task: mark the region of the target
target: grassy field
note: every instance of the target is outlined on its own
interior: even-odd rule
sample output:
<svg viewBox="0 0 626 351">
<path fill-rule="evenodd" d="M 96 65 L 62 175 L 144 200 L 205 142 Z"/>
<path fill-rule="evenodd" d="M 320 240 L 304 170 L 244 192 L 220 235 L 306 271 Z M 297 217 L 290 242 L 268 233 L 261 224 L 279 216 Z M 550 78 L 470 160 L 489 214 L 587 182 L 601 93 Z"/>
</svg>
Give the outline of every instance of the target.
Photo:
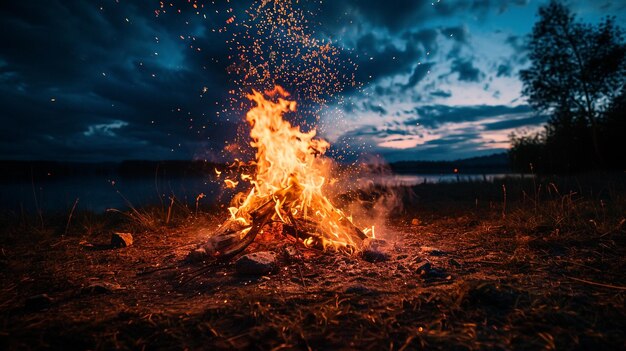
<svg viewBox="0 0 626 351">
<path fill-rule="evenodd" d="M 505 179 L 500 181 L 430 184 L 395 189 L 404 207 L 394 210 L 384 225 L 384 236 L 394 246 L 389 261 L 369 263 L 356 254 L 323 253 L 306 248 L 271 229 L 246 250 L 272 250 L 280 255 L 278 270 L 266 277 L 237 276 L 231 261 L 217 264 L 188 263 L 184 259 L 189 251 L 206 240 L 223 219 L 224 208 L 188 208 L 176 205 L 94 215 L 86 212 L 33 215 L 5 213 L 0 221 L 0 349 L 370 349 L 374 350 L 449 349 L 626 349 L 626 178 L 624 174 L 554 178 Z M 117 249 L 107 246 L 113 231 L 133 233 L 134 245 Z M 296 260 L 283 255 L 285 248 L 296 246 L 303 255 Z"/>
</svg>

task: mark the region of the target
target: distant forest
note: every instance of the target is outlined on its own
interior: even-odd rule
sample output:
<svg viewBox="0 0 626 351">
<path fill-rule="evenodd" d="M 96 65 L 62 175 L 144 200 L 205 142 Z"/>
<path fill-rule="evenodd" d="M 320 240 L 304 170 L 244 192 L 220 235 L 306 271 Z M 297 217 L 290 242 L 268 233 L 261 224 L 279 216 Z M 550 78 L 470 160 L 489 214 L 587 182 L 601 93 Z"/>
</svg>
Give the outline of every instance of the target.
<svg viewBox="0 0 626 351">
<path fill-rule="evenodd" d="M 146 178 L 153 177 L 166 177 L 209 176 L 215 175 L 215 170 L 224 171 L 230 167 L 224 164 L 202 161 L 168 160 L 162 161 L 139 160 L 130 160 L 117 163 L 87 163 L 44 161 L 0 161 L 0 181 L 24 182 L 93 176 L 104 177 Z M 477 174 L 502 173 L 511 171 L 506 153 L 501 153 L 488 156 L 452 161 L 405 161 L 393 163 L 387 166 L 393 171 L 399 173 L 446 174 L 460 173 L 471 174 Z M 245 172 L 247 167 L 238 168 Z M 248 171 L 253 172 L 250 166 Z"/>
</svg>

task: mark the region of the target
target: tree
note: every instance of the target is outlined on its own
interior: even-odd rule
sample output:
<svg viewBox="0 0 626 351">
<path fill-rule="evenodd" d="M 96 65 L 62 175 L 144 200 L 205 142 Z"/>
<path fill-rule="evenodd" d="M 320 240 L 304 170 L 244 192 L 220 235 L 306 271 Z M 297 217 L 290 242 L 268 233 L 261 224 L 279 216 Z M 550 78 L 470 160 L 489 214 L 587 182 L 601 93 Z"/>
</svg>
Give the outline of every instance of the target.
<svg viewBox="0 0 626 351">
<path fill-rule="evenodd" d="M 585 24 L 578 21 L 566 6 L 557 1 L 553 0 L 548 4 L 539 8 L 539 21 L 534 26 L 528 45 L 531 66 L 519 73 L 524 86 L 522 92 L 528 99 L 529 104 L 539 112 L 551 114 L 545 140 L 549 144 L 552 139 L 560 139 L 566 131 L 573 132 L 583 129 L 590 134 L 592 152 L 595 156 L 595 166 L 603 166 L 600 138 L 600 120 L 623 88 L 626 75 L 626 49 L 622 29 L 616 25 L 614 17 L 608 17 L 596 25 Z"/>
</svg>

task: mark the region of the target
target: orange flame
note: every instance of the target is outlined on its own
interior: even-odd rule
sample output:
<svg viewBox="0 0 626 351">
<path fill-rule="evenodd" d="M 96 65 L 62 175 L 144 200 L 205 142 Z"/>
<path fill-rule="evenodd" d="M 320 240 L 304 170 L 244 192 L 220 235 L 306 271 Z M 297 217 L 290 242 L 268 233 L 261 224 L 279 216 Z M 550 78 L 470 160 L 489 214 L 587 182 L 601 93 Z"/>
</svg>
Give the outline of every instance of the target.
<svg viewBox="0 0 626 351">
<path fill-rule="evenodd" d="M 301 238 L 306 245 L 320 244 L 324 248 L 356 248 L 366 234 L 373 235 L 373 227 L 362 231 L 356 228 L 350 216 L 334 206 L 324 194 L 324 186 L 328 178 L 330 160 L 322 156 L 330 146 L 326 140 L 315 138 L 316 130 L 302 132 L 299 127 L 293 126 L 283 118 L 284 113 L 296 111 L 296 102 L 286 99 L 290 96 L 282 87 L 276 86 L 273 90 L 266 92 L 266 96 L 258 91 L 254 91 L 246 97 L 256 104 L 245 116 L 251 127 L 251 144 L 256 150 L 256 173 L 250 181 L 252 188 L 238 205 L 230 208 L 231 220 L 245 226 L 252 226 L 254 211 L 273 202 L 273 220 L 287 224 L 302 232 Z"/>
</svg>

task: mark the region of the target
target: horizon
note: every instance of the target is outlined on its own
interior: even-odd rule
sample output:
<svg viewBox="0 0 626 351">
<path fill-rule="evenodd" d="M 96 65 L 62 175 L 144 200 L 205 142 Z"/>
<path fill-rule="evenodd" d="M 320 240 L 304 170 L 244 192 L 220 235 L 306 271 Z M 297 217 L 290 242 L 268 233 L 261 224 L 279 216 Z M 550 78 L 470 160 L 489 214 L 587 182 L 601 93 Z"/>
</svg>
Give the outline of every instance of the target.
<svg viewBox="0 0 626 351">
<path fill-rule="evenodd" d="M 88 160 L 82 161 L 77 161 L 57 159 L 0 159 L 0 164 L 5 163 L 10 163 L 14 162 L 19 163 L 48 163 L 71 164 L 90 164 L 94 165 L 105 164 L 118 164 L 126 162 L 140 162 L 161 163 L 173 162 L 196 163 L 206 163 L 220 165 L 224 165 L 231 161 L 226 160 L 222 162 L 212 161 L 201 159 L 126 159 L 103 161 L 93 161 Z M 427 163 L 450 163 L 497 157 L 504 157 L 508 158 L 508 153 L 505 151 L 490 154 L 449 160 L 421 160 L 417 159 L 413 160 L 401 160 L 384 163 L 390 165 L 404 162 Z M 343 162 L 340 160 L 333 160 L 336 164 L 343 165 L 348 165 L 356 162 Z M 361 162 L 364 164 L 378 164 L 378 160 L 377 162 Z"/>
</svg>

